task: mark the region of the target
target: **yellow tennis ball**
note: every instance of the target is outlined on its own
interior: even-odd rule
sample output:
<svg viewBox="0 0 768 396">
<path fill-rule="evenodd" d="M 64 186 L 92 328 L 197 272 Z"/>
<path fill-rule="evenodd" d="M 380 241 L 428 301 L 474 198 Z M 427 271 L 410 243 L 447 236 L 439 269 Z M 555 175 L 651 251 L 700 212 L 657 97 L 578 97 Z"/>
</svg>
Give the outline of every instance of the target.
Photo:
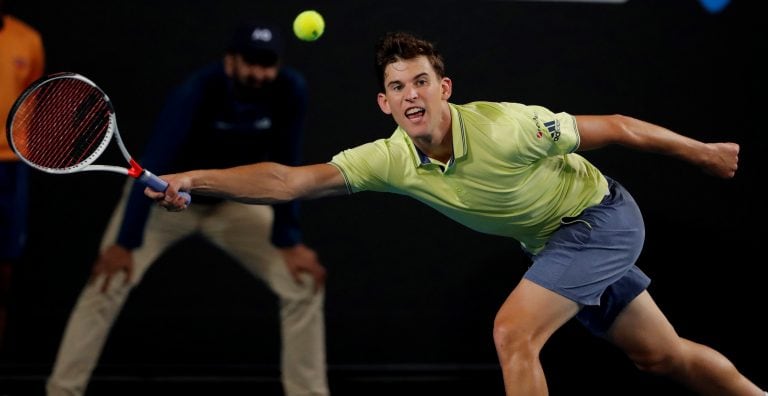
<svg viewBox="0 0 768 396">
<path fill-rule="evenodd" d="M 296 36 L 303 41 L 315 41 L 323 34 L 325 26 L 324 20 L 321 14 L 314 10 L 305 10 L 297 15 L 293 23 L 293 29 Z"/>
</svg>

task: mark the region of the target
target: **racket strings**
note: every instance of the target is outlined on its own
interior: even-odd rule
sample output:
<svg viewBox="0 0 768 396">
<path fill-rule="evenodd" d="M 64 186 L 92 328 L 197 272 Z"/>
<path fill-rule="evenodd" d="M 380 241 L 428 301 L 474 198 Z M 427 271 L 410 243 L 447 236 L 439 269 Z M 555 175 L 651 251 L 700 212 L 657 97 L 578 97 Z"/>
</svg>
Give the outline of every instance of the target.
<svg viewBox="0 0 768 396">
<path fill-rule="evenodd" d="M 80 80 L 69 78 L 60 78 L 42 85 L 30 92 L 19 106 L 12 122 L 12 139 L 18 153 L 27 160 L 43 168 L 56 169 L 64 169 L 86 164 L 100 152 L 100 148 L 106 144 L 110 128 L 111 107 L 100 90 Z"/>
</svg>

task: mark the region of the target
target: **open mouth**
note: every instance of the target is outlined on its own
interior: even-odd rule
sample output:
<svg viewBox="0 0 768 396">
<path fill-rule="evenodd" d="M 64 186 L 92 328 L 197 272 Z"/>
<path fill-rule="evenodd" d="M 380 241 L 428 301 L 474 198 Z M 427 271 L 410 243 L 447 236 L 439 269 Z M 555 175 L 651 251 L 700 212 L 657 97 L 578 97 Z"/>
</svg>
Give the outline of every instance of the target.
<svg viewBox="0 0 768 396">
<path fill-rule="evenodd" d="M 424 108 L 418 107 L 413 107 L 406 110 L 405 115 L 409 120 L 415 120 L 420 119 L 424 115 L 426 110 Z"/>
</svg>

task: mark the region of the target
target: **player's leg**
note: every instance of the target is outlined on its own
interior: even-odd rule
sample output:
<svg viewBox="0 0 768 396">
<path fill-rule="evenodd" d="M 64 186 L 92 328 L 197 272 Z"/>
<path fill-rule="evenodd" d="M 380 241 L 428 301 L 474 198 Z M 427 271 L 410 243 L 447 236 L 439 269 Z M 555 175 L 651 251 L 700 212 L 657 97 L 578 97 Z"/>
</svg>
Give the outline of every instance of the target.
<svg viewBox="0 0 768 396">
<path fill-rule="evenodd" d="M 740 373 L 732 363 L 720 353 L 709 347 L 680 337 L 665 316 L 654 302 L 649 293 L 645 291 L 632 301 L 617 317 L 607 334 L 607 339 L 623 350 L 639 369 L 652 373 L 667 376 L 682 383 L 702 395 L 725 396 L 729 395 L 752 396 L 764 396 L 764 392 Z"/>
<path fill-rule="evenodd" d="M 544 344 L 554 332 L 575 315 L 592 329 L 596 327 L 584 314 L 602 305 L 601 296 L 630 271 L 641 250 L 644 237 L 644 228 L 640 212 L 631 196 L 617 183 L 609 179 L 609 193 L 599 204 L 587 209 L 577 217 L 563 219 L 561 227 L 550 237 L 545 248 L 533 257 L 533 263 L 526 273 L 522 282 L 518 285 L 502 308 L 495 324 L 494 337 L 504 373 L 507 395 L 547 395 L 547 387 L 539 360 L 539 353 Z M 646 277 L 638 277 L 638 287 L 632 297 L 641 292 L 649 281 Z"/>
<path fill-rule="evenodd" d="M 495 318 L 493 336 L 497 353 L 501 366 L 507 396 L 521 395 L 525 396 L 548 395 L 548 390 L 543 370 L 539 359 L 540 351 L 553 333 L 575 315 L 579 308 L 578 304 L 556 293 L 525 279 L 523 279 L 506 300 Z"/>
<path fill-rule="evenodd" d="M 144 244 L 133 252 L 134 265 L 133 278 L 129 284 L 125 282 L 124 273 L 119 274 L 111 281 L 109 289 L 105 292 L 101 290 L 103 279 L 95 279 L 84 286 L 69 318 L 58 351 L 51 375 L 47 382 L 47 391 L 49 396 L 60 395 L 82 395 L 85 391 L 92 372 L 97 363 L 111 328 L 133 287 L 138 284 L 151 263 L 169 246 L 195 230 L 197 216 L 193 210 L 183 213 L 170 213 L 161 208 L 153 207 L 146 227 Z M 114 211 L 102 240 L 102 250 L 114 243 L 123 217 L 127 195 L 130 190 L 131 181 L 129 181 L 122 198 Z"/>
<path fill-rule="evenodd" d="M 303 275 L 303 284 L 296 283 L 289 272 L 280 253 L 271 243 L 270 238 L 272 230 L 273 212 L 270 206 L 248 205 L 233 202 L 224 202 L 203 222 L 203 232 L 211 241 L 234 257 L 253 274 L 264 281 L 278 297 L 280 302 L 281 336 L 282 345 L 281 354 L 281 366 L 283 386 L 286 395 L 325 395 L 329 394 L 327 381 L 323 306 L 324 300 L 324 289 L 315 290 L 314 279 L 308 274 Z"/>
</svg>

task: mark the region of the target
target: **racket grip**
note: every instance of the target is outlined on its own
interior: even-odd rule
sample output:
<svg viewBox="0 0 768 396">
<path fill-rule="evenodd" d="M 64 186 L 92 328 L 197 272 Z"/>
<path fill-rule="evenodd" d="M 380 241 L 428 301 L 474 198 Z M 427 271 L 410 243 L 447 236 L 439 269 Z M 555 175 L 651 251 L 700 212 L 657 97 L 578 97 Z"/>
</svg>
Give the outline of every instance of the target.
<svg viewBox="0 0 768 396">
<path fill-rule="evenodd" d="M 159 192 L 162 191 L 164 192 L 168 187 L 168 183 L 158 177 L 147 170 L 145 168 L 142 174 L 137 179 L 142 182 L 147 186 L 154 190 Z M 178 194 L 185 199 L 187 205 L 191 204 L 191 194 L 182 191 Z"/>
</svg>

